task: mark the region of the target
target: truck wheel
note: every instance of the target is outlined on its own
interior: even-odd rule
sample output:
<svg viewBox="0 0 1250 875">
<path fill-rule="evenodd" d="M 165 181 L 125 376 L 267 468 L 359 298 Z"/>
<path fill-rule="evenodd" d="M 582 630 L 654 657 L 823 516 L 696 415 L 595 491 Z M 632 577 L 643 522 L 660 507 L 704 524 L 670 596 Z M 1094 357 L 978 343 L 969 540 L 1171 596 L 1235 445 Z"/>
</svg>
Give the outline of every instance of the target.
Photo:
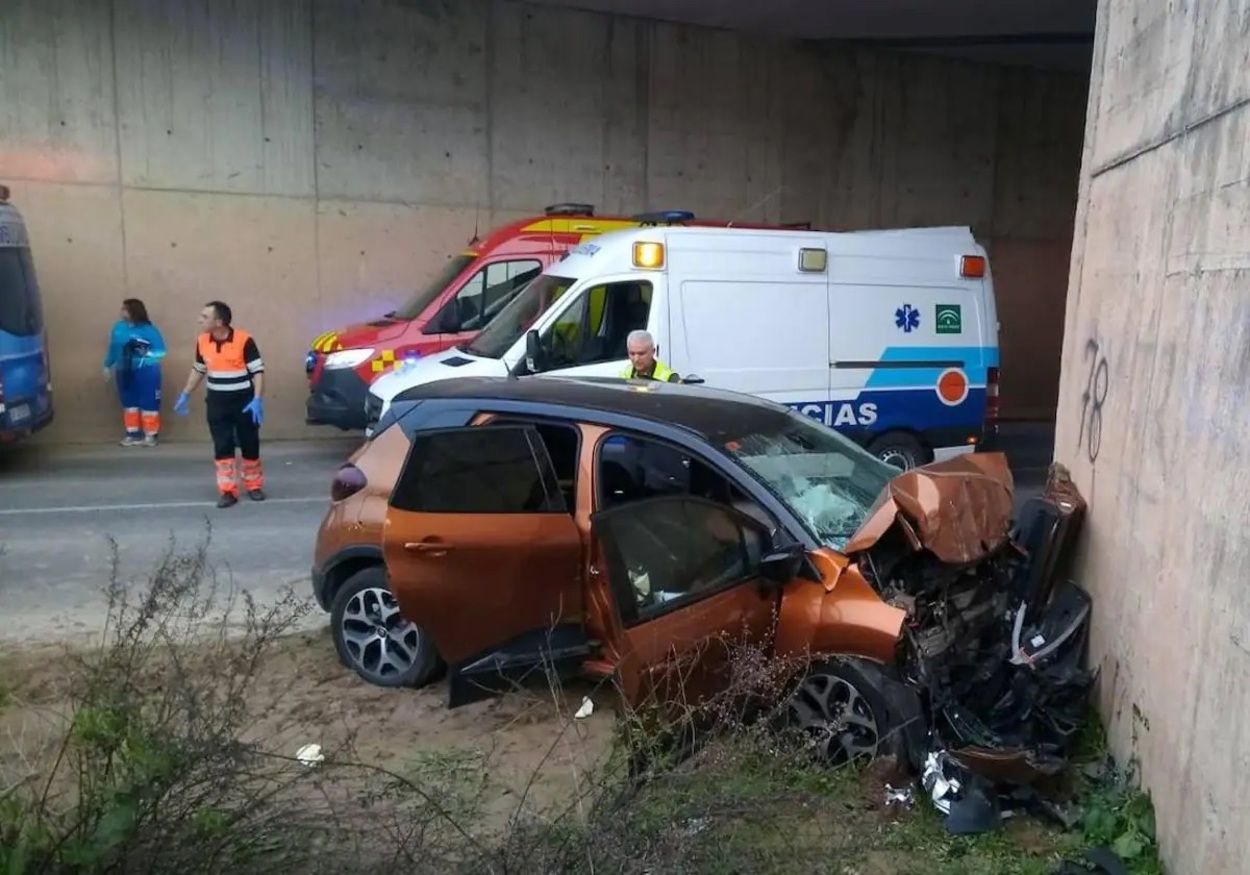
<svg viewBox="0 0 1250 875">
<path fill-rule="evenodd" d="M 917 438 L 905 432 L 890 432 L 877 438 L 869 445 L 868 450 L 880 460 L 901 470 L 910 470 L 927 463 L 931 456 Z"/>
<path fill-rule="evenodd" d="M 345 581 L 336 594 L 331 609 L 331 626 L 336 649 L 342 662 L 371 684 L 388 687 L 422 686 L 430 681 L 441 666 L 441 661 L 426 630 L 402 616 L 386 581 L 385 569 L 379 565 L 360 570 Z"/>
</svg>

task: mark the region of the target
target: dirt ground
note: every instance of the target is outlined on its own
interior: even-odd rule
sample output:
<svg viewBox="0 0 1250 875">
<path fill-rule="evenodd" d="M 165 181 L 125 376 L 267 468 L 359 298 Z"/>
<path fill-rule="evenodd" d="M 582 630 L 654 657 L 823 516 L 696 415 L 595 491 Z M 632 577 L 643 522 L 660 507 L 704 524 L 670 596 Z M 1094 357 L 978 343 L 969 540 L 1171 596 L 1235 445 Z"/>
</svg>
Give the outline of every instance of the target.
<svg viewBox="0 0 1250 875">
<path fill-rule="evenodd" d="M 469 825 L 474 841 L 531 841 L 515 824 L 545 824 L 544 841 L 577 835 L 590 872 L 609 860 L 629 871 L 814 871 L 874 875 L 1049 875 L 1080 846 L 1081 836 L 1026 817 L 1011 820 L 999 831 L 972 837 L 951 837 L 918 789 L 914 807 L 884 806 L 884 776 L 874 763 L 862 770 L 817 768 L 800 753 L 779 748 L 774 738 L 728 737 L 646 782 L 624 807 L 595 815 L 592 790 L 619 767 L 614 691 L 575 681 L 558 690 L 539 685 L 456 709 L 447 709 L 445 679 L 420 690 L 372 687 L 339 663 L 328 627 L 269 638 L 244 701 L 247 718 L 243 739 L 280 758 L 294 758 L 305 745 L 315 744 L 351 774 L 398 776 L 423 799 L 436 798 L 449 818 Z M 71 686 L 105 651 L 67 651 L 64 646 L 40 645 L 0 649 L 0 800 L 24 784 L 37 791 L 66 736 Z M 317 805 L 316 792 L 347 818 L 344 824 L 366 836 L 410 811 L 400 802 L 365 805 L 354 782 L 321 781 L 346 772 L 328 769 L 299 784 L 298 810 Z M 214 679 L 206 688 L 230 689 L 220 671 L 240 651 L 233 636 L 227 635 L 203 643 L 183 644 L 175 651 L 193 679 Z M 169 650 L 137 651 L 145 665 L 145 694 L 169 691 Z M 1159 875 L 1151 847 L 1130 869 L 1136 875 Z M 595 711 L 583 720 L 573 716 L 589 694 Z M 340 849 L 332 835 L 323 836 L 327 853 Z M 1123 805 L 1117 801 L 1109 810 L 1117 825 Z"/>
<path fill-rule="evenodd" d="M 390 689 L 368 685 L 338 661 L 328 628 L 286 636 L 266 655 L 250 703 L 257 719 L 249 735 L 267 751 L 293 756 L 306 744 L 319 744 L 327 754 L 341 751 L 350 738 L 352 760 L 407 774 L 412 763 L 430 755 L 473 761 L 489 768 L 492 784 L 501 789 L 497 806 L 504 811 L 525 790 L 527 806 L 540 807 L 570 793 L 575 781 L 607 752 L 614 727 L 611 691 L 575 681 L 558 691 L 536 687 L 454 709 L 446 708 L 446 681 L 441 679 L 422 689 Z M 58 745 L 65 728 L 65 676 L 72 659 L 63 647 L 45 645 L 0 651 L 0 782 L 17 780 Z M 589 694 L 598 700 L 593 715 L 580 720 L 572 717 Z"/>
<path fill-rule="evenodd" d="M 922 801 L 908 811 L 883 807 L 883 779 L 875 764 L 862 771 L 796 768 L 792 757 L 775 757 L 766 747 L 745 749 L 732 743 L 697 755 L 690 763 L 654 781 L 583 850 L 649 872 L 651 862 L 681 865 L 667 871 L 817 871 L 864 875 L 1049 875 L 1080 839 L 1028 818 L 1011 821 L 999 832 L 964 839 L 947 835 L 937 815 Z M 558 691 L 536 687 L 452 710 L 446 707 L 446 681 L 439 680 L 422 690 L 377 688 L 364 682 L 338 662 L 328 628 L 282 636 L 265 654 L 247 705 L 253 718 L 247 736 L 269 752 L 292 757 L 306 744 L 319 744 L 333 760 L 377 766 L 421 784 L 424 791 L 453 798 L 463 782 L 488 787 L 472 810 L 473 831 L 483 837 L 523 815 L 543 820 L 568 807 L 610 754 L 616 726 L 612 690 L 575 682 Z M 68 669 L 84 656 L 54 645 L 0 651 L 0 795 L 54 759 L 66 729 Z M 595 713 L 581 720 L 572 716 L 589 693 L 595 700 Z"/>
</svg>

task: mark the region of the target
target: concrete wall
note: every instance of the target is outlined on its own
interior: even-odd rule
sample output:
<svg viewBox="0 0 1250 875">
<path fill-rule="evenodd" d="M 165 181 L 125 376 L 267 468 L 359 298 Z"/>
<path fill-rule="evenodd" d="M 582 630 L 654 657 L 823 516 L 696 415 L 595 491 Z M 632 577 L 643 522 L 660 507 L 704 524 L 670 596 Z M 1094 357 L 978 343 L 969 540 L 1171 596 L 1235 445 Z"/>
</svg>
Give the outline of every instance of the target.
<svg viewBox="0 0 1250 875">
<path fill-rule="evenodd" d="M 1101 668 L 1100 700 L 1119 756 L 1139 759 L 1155 800 L 1164 857 L 1174 873 L 1242 873 L 1250 859 L 1250 683 L 1250 592 L 1248 588 L 1250 503 L 1250 2 L 1159 3 L 1101 0 L 1066 321 L 1056 457 L 1070 465 L 1092 508 L 1079 575 L 1095 594 L 1094 659 Z"/>
<path fill-rule="evenodd" d="M 796 43 L 494 0 L 212 0 L 5 0 L 0 15 L 0 172 L 31 227 L 52 337 L 58 418 L 47 440 L 97 440 L 117 433 L 116 408 L 98 373 L 103 343 L 121 297 L 143 297 L 173 348 L 166 379 L 167 392 L 183 380 L 200 303 L 215 296 L 233 303 L 239 324 L 257 334 L 270 370 L 269 436 L 302 436 L 303 357 L 308 341 L 323 330 L 389 309 L 474 232 L 561 200 L 593 201 L 603 213 L 669 206 L 744 221 L 810 220 L 837 229 L 924 224 L 970 224 L 992 251 L 1000 298 L 1006 414 L 1048 415 L 1053 409 L 1086 83 L 1074 77 L 867 51 L 819 52 Z M 172 436 L 203 433 L 197 422 L 170 426 Z"/>
</svg>

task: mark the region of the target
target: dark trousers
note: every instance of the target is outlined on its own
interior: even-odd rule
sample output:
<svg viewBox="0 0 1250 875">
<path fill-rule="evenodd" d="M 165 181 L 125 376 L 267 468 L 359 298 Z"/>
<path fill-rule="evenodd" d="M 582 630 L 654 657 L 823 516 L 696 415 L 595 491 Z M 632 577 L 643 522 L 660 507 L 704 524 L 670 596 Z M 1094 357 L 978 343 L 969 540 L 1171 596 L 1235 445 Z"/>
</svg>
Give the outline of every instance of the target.
<svg viewBox="0 0 1250 875">
<path fill-rule="evenodd" d="M 234 459 L 237 448 L 245 461 L 257 460 L 260 456 L 259 428 L 254 422 L 251 414 L 242 409 L 254 398 L 251 391 L 229 392 L 231 393 L 209 391 L 206 405 L 208 423 L 214 446 L 215 460 Z"/>
<path fill-rule="evenodd" d="M 238 489 L 235 455 L 236 449 L 240 450 L 243 458 L 242 477 L 244 487 L 250 493 L 264 486 L 264 475 L 260 460 L 259 429 L 252 417 L 244 408 L 253 398 L 252 391 L 227 393 L 209 391 L 207 401 L 207 418 L 214 445 L 217 486 L 220 492 L 237 495 Z"/>
</svg>

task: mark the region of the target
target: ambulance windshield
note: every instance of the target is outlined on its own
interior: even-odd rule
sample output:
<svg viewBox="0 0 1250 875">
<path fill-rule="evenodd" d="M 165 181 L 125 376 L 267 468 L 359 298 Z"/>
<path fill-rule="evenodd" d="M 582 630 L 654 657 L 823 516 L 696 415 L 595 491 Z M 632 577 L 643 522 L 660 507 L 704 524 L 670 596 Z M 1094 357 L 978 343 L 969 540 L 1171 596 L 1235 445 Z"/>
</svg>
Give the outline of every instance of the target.
<svg viewBox="0 0 1250 875">
<path fill-rule="evenodd" d="M 724 443 L 726 450 L 768 487 L 779 499 L 793 510 L 825 545 L 841 550 L 864 521 L 884 488 L 898 471 L 875 458 L 835 432 L 799 414 L 790 414 L 779 428 L 739 436 Z"/>
<path fill-rule="evenodd" d="M 476 256 L 469 254 L 461 254 L 450 259 L 441 272 L 426 286 L 412 295 L 406 303 L 392 314 L 393 318 L 401 320 L 411 320 L 420 316 L 431 302 L 458 276 L 473 262 Z"/>
<path fill-rule="evenodd" d="M 500 359 L 510 347 L 529 330 L 537 319 L 571 287 L 576 280 L 548 275 L 540 275 L 532 281 L 508 303 L 486 327 L 463 351 L 474 355 L 489 358 Z"/>
</svg>

